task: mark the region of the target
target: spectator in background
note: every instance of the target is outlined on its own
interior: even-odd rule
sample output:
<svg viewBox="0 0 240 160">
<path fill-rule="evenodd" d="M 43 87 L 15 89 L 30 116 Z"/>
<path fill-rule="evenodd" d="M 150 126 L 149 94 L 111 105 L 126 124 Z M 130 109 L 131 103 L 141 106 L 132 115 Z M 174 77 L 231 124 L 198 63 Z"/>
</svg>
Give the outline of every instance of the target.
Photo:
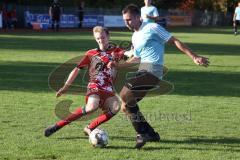
<svg viewBox="0 0 240 160">
<path fill-rule="evenodd" d="M 3 28 L 6 29 L 8 28 L 8 24 L 9 20 L 8 19 L 8 15 L 7 11 L 6 6 L 4 3 L 2 7 L 2 12 L 3 24 Z"/>
<path fill-rule="evenodd" d="M 17 23 L 17 12 L 16 7 L 15 5 L 12 9 L 11 14 L 11 28 L 16 29 Z"/>
<path fill-rule="evenodd" d="M 84 11 L 85 2 L 83 1 L 81 1 L 78 7 L 78 11 L 79 23 L 79 28 L 82 28 L 83 23 Z"/>
<path fill-rule="evenodd" d="M 159 14 L 157 8 L 151 4 L 151 0 L 144 0 L 145 6 L 141 8 L 141 18 L 143 22 L 155 22 L 159 20 Z"/>
<path fill-rule="evenodd" d="M 62 13 L 62 8 L 61 3 L 58 2 L 58 0 L 54 0 L 54 1 L 50 7 L 49 10 L 49 14 L 52 20 L 52 29 L 58 31 L 59 31 L 60 19 L 60 17 Z"/>
<path fill-rule="evenodd" d="M 240 25 L 240 0 L 238 3 L 238 6 L 236 7 L 233 19 L 234 33 L 236 36 L 238 33 L 237 26 Z"/>
</svg>

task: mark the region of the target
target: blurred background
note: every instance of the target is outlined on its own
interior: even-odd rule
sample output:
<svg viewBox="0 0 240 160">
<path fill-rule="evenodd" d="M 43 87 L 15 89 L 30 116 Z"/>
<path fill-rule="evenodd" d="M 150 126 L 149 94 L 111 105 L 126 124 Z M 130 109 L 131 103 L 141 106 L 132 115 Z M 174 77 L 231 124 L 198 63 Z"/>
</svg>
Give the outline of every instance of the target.
<svg viewBox="0 0 240 160">
<path fill-rule="evenodd" d="M 164 18 L 168 26 L 224 26 L 231 25 L 232 21 L 233 13 L 237 3 L 237 0 L 153 0 L 153 5 L 156 6 L 159 12 L 160 16 Z M 124 25 L 121 16 L 121 9 L 127 4 L 132 3 L 136 4 L 140 7 L 144 6 L 144 2 L 137 0 L 89 0 L 85 1 L 81 0 L 59 0 L 62 6 L 62 10 L 60 26 L 62 28 L 78 28 L 81 20 L 79 14 L 83 14 L 82 27 L 92 27 L 96 25 L 103 25 L 109 27 L 124 27 Z M 4 20 L 4 18 L 13 19 L 14 23 L 15 24 L 7 28 L 26 28 L 45 29 L 49 28 L 51 19 L 48 14 L 49 8 L 53 1 L 49 0 L 43 0 L 39 1 L 33 0 L 0 0 L 0 21 Z M 4 27 L 1 23 L 0 28 Z"/>
</svg>

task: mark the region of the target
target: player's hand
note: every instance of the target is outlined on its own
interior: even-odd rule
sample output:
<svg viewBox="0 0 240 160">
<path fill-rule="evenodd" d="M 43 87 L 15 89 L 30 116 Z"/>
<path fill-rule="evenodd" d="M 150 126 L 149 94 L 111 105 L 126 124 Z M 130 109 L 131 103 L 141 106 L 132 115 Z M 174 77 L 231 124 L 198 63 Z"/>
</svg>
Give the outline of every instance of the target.
<svg viewBox="0 0 240 160">
<path fill-rule="evenodd" d="M 193 57 L 193 59 L 194 63 L 201 66 L 208 67 L 209 63 L 210 63 L 208 58 L 200 56 L 197 56 Z"/>
</svg>

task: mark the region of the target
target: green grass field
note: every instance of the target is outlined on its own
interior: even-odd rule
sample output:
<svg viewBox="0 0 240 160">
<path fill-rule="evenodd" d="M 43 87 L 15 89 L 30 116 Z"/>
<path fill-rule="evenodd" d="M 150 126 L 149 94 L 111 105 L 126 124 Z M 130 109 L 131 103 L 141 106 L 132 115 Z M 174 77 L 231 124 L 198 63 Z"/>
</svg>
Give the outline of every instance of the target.
<svg viewBox="0 0 240 160">
<path fill-rule="evenodd" d="M 30 159 L 76 159 L 99 160 L 161 160 L 213 160 L 240 159 L 240 97 L 240 36 L 233 36 L 231 28 L 175 28 L 170 30 L 173 34 L 187 44 L 199 54 L 209 57 L 212 65 L 208 68 L 198 67 L 186 56 L 170 46 L 166 46 L 165 63 L 170 70 L 165 79 L 173 83 L 175 87 L 174 91 L 169 94 L 155 97 L 149 97 L 143 100 L 140 104 L 142 110 L 156 130 L 160 133 L 162 139 L 160 143 L 148 143 L 140 150 L 134 149 L 135 141 L 135 133 L 130 123 L 121 112 L 111 121 L 101 126 L 108 131 L 110 140 L 108 148 L 96 149 L 91 146 L 81 130 L 90 121 L 78 121 L 64 128 L 49 138 L 43 136 L 44 129 L 58 120 L 54 113 L 56 103 L 66 99 L 74 101 L 71 110 L 85 103 L 83 96 L 71 95 L 66 95 L 56 100 L 54 91 L 48 88 L 48 77 L 52 70 L 66 61 L 82 54 L 87 50 L 96 47 L 91 32 L 49 33 L 0 33 L 0 152 L 0 159 L 10 160 L 15 159 L 25 160 Z M 112 41 L 118 42 L 124 40 L 130 40 L 131 32 L 112 32 Z"/>
</svg>

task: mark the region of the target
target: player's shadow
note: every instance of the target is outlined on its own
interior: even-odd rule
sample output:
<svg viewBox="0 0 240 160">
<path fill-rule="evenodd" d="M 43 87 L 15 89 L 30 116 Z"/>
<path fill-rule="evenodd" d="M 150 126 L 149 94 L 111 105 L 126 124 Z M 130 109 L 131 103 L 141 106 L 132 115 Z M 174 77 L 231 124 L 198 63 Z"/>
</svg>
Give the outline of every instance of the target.
<svg viewBox="0 0 240 160">
<path fill-rule="evenodd" d="M 236 152 L 240 152 L 240 140 L 239 138 L 231 137 L 211 138 L 199 137 L 195 137 L 184 140 L 179 140 L 163 139 L 159 141 L 161 142 L 148 142 L 141 150 L 147 151 L 164 150 L 169 150 L 176 149 L 187 150 L 202 151 L 206 151 L 210 150 L 215 151 L 223 151 Z M 112 140 L 130 141 L 133 142 L 131 146 L 110 145 L 103 149 L 109 149 L 118 150 L 127 149 L 136 150 L 136 148 L 134 148 L 135 142 L 135 137 L 115 136 L 108 137 Z M 86 140 L 89 138 L 86 136 L 74 136 L 70 137 L 59 137 L 55 139 L 62 140 L 77 140 L 81 139 Z M 166 147 L 163 145 L 171 145 L 174 147 Z M 154 144 L 156 146 L 149 146 L 150 144 Z"/>
<path fill-rule="evenodd" d="M 223 144 L 228 145 L 235 144 L 239 144 L 239 148 L 240 146 L 240 139 L 238 138 L 230 137 L 214 138 L 210 138 L 195 137 L 184 140 L 173 140 L 163 139 L 159 142 L 162 143 L 166 143 L 183 144 Z M 114 140 L 132 141 L 135 141 L 136 138 L 134 137 L 116 136 L 111 136 L 110 138 Z"/>
<path fill-rule="evenodd" d="M 88 136 L 72 136 L 68 137 L 59 137 L 55 139 L 62 140 L 78 140 L 83 139 L 84 140 L 88 139 Z"/>
<path fill-rule="evenodd" d="M 164 139 L 159 142 L 154 142 L 155 145 L 159 143 L 160 146 L 149 146 L 147 145 L 152 143 L 151 142 L 147 143 L 141 150 L 149 151 L 160 150 L 167 150 L 178 149 L 187 150 L 206 151 L 208 150 L 219 151 L 240 152 L 240 139 L 238 138 L 229 138 L 225 137 L 223 138 L 192 138 L 185 140 L 172 140 Z M 136 149 L 132 146 L 109 146 L 108 149 Z M 132 137 L 114 137 L 112 138 L 124 140 L 130 141 L 128 140 L 134 140 L 134 138 Z M 166 147 L 162 146 L 165 144 L 173 144 L 173 147 Z M 182 145 L 185 145 L 183 148 Z M 197 145 L 198 146 L 193 146 L 193 145 Z M 207 145 L 209 146 L 206 147 L 206 144 Z M 202 145 L 203 145 L 205 146 L 201 146 Z M 224 148 L 219 148 L 222 147 Z"/>
<path fill-rule="evenodd" d="M 161 143 L 164 143 L 168 144 L 166 143 L 177 144 L 198 144 L 215 145 L 233 145 L 231 146 L 238 144 L 239 150 L 240 148 L 240 139 L 238 138 L 230 137 L 214 138 L 201 138 L 203 137 L 199 138 L 197 137 L 195 138 L 191 138 L 184 140 L 169 140 L 165 139 L 161 140 Z"/>
<path fill-rule="evenodd" d="M 136 137 L 131 137 L 117 136 L 110 136 L 110 139 L 114 140 L 118 140 L 129 141 L 135 141 Z"/>
<path fill-rule="evenodd" d="M 133 143 L 133 146 L 120 146 L 114 145 L 116 146 L 110 145 L 105 148 L 106 149 L 111 149 L 115 150 L 124 149 L 137 150 L 139 150 L 135 148 Z M 147 147 L 143 146 L 145 147 L 141 148 L 141 150 L 164 150 L 162 149 L 168 150 L 173 148 L 167 147 Z"/>
</svg>

